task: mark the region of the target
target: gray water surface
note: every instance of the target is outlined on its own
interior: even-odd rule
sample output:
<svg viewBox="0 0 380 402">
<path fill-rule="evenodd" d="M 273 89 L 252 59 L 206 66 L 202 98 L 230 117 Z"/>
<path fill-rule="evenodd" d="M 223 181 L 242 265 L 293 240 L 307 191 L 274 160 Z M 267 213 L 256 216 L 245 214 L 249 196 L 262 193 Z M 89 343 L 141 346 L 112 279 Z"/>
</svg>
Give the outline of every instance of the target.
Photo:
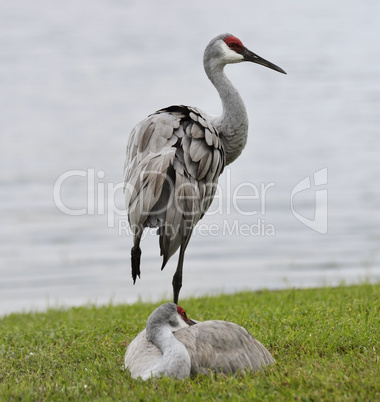
<svg viewBox="0 0 380 402">
<path fill-rule="evenodd" d="M 133 240 L 125 227 L 124 202 L 121 187 L 126 142 L 132 127 L 155 110 L 173 104 L 185 104 L 199 107 L 212 114 L 221 113 L 221 104 L 202 67 L 203 49 L 211 38 L 226 31 L 237 35 L 247 47 L 286 70 L 286 76 L 260 66 L 246 63 L 227 67 L 226 72 L 245 100 L 250 120 L 249 142 L 242 155 L 221 176 L 217 199 L 196 230 L 187 251 L 181 297 L 249 289 L 317 286 L 380 280 L 380 166 L 380 49 L 377 43 L 380 33 L 380 2 L 305 2 L 293 0 L 284 3 L 237 0 L 233 5 L 213 0 L 207 2 L 149 1 L 33 1 L 0 1 L 0 100 L 1 120 L 0 167 L 0 314 L 56 306 L 158 299 L 171 296 L 171 279 L 177 262 L 175 255 L 162 273 L 157 237 L 149 230 L 143 243 L 142 277 L 133 287 L 130 275 L 130 248 Z M 291 208 L 291 191 L 306 177 L 310 177 L 310 187 L 293 196 L 293 209 L 311 223 L 315 217 L 317 191 L 328 191 L 328 227 L 325 235 L 298 221 Z M 313 173 L 327 173 L 327 182 L 315 187 Z M 54 186 L 60 177 L 62 181 L 59 194 L 60 210 L 54 197 Z M 323 204 L 320 216 L 327 215 Z"/>
</svg>

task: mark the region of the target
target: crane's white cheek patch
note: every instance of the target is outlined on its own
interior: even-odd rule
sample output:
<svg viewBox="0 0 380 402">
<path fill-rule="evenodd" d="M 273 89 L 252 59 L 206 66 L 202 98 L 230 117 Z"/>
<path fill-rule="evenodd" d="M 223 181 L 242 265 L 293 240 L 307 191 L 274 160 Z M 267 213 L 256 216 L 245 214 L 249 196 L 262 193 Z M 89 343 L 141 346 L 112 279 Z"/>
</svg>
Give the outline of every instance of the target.
<svg viewBox="0 0 380 402">
<path fill-rule="evenodd" d="M 180 315 L 178 315 L 177 320 L 178 320 L 178 324 L 180 328 L 185 328 L 189 326 L 182 318 Z"/>
<path fill-rule="evenodd" d="M 223 41 L 222 46 L 222 50 L 224 55 L 224 59 L 226 63 L 235 63 L 242 62 L 244 59 L 244 57 L 240 54 L 229 48 L 229 46 L 225 43 Z"/>
</svg>

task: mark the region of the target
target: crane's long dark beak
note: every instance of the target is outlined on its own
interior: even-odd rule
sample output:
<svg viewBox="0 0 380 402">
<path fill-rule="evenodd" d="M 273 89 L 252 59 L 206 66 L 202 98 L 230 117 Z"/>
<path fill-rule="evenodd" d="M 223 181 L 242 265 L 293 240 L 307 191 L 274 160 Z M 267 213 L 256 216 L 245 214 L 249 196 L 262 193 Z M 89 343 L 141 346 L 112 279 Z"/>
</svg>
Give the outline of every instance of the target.
<svg viewBox="0 0 380 402">
<path fill-rule="evenodd" d="M 274 64 L 268 61 L 257 55 L 245 47 L 244 49 L 241 53 L 244 57 L 244 61 L 248 61 L 259 64 L 279 72 L 285 74 L 287 73 L 282 69 Z"/>
</svg>

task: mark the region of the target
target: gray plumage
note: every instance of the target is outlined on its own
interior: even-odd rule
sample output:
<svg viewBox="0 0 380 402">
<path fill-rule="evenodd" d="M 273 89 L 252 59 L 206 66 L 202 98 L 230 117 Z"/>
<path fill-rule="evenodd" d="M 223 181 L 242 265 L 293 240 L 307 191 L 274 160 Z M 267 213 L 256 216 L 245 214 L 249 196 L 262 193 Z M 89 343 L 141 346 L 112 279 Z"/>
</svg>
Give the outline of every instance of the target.
<svg viewBox="0 0 380 402">
<path fill-rule="evenodd" d="M 132 276 L 134 283 L 140 275 L 140 260 L 141 256 L 140 241 L 145 227 L 158 227 L 160 250 L 163 258 L 161 270 L 170 258 L 180 247 L 178 263 L 173 279 L 173 299 L 176 304 L 182 284 L 182 275 L 184 255 L 194 227 L 208 209 L 214 196 L 218 179 L 225 166 L 232 162 L 240 155 L 247 141 L 248 123 L 247 113 L 242 98 L 223 72 L 226 64 L 247 61 L 255 62 L 284 73 L 282 69 L 256 55 L 243 46 L 240 40 L 230 34 L 216 36 L 208 45 L 204 53 L 204 68 L 207 75 L 219 93 L 223 107 L 223 114 L 217 117 L 211 116 L 196 108 L 185 106 L 172 106 L 157 111 L 141 122 L 132 130 L 127 147 L 124 178 L 128 219 L 134 238 L 134 244 L 131 251 Z"/>
<path fill-rule="evenodd" d="M 267 365 L 276 363 L 268 350 L 244 328 L 234 323 L 223 321 L 215 321 L 197 322 L 196 324 L 179 329 L 173 326 L 167 325 L 168 321 L 176 322 L 181 319 L 174 303 L 161 305 L 150 317 L 155 316 L 155 321 L 148 319 L 147 326 L 131 343 L 128 347 L 125 356 L 125 368 L 129 370 L 133 378 L 141 377 L 145 379 L 162 376 L 182 378 L 197 374 L 207 374 L 210 370 L 219 373 L 234 373 L 240 370 L 257 371 Z M 164 339 L 168 349 L 162 348 L 162 339 Z"/>
</svg>

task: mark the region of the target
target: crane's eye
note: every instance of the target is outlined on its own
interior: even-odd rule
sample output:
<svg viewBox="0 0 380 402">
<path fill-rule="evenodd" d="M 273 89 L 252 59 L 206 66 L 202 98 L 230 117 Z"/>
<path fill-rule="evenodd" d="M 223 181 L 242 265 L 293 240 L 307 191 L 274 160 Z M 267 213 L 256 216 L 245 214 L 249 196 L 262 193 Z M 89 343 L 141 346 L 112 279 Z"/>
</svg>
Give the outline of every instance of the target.
<svg viewBox="0 0 380 402">
<path fill-rule="evenodd" d="M 234 43 L 230 43 L 229 46 L 231 49 L 235 49 L 236 48 L 236 44 Z"/>
</svg>

